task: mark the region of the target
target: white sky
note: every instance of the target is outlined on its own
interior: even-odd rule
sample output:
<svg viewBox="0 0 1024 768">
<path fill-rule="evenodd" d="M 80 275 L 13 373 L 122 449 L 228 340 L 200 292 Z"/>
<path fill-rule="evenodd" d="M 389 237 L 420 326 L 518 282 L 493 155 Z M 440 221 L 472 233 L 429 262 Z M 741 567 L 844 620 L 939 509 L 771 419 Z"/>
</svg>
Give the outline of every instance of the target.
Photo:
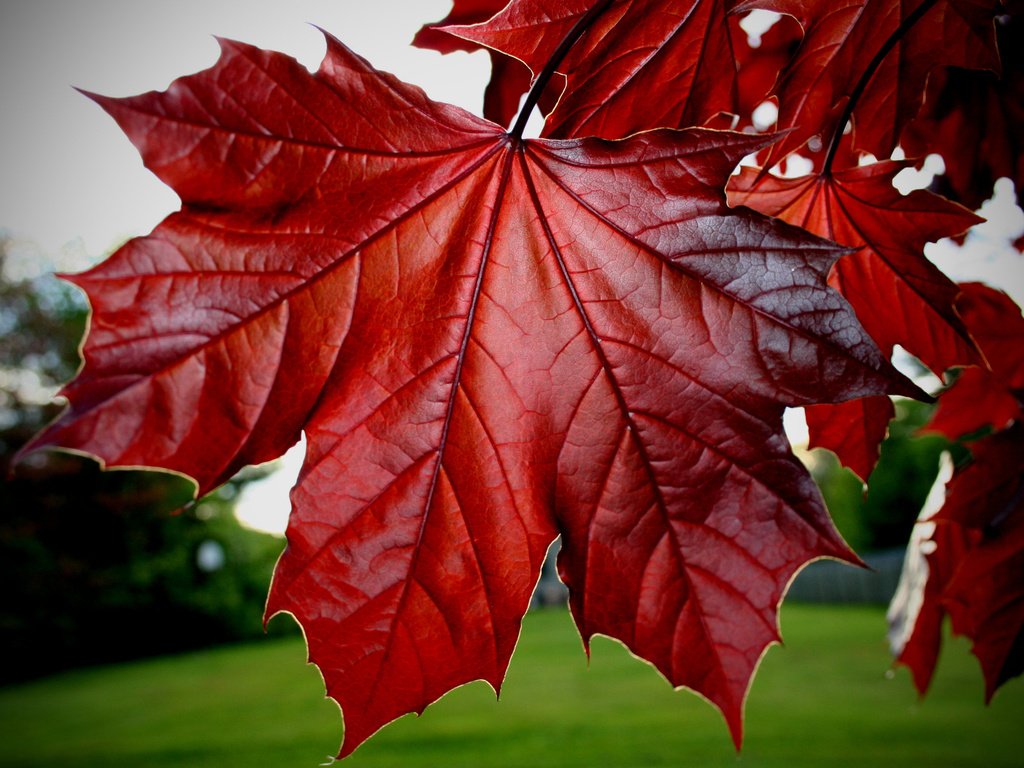
<svg viewBox="0 0 1024 768">
<path fill-rule="evenodd" d="M 72 89 L 72 85 L 114 97 L 165 88 L 172 79 L 210 66 L 218 56 L 214 34 L 289 53 L 314 70 L 324 53 L 323 37 L 313 24 L 331 32 L 379 67 L 424 87 L 435 98 L 476 110 L 489 72 L 486 54 L 443 56 L 408 45 L 415 31 L 426 21 L 436 21 L 447 13 L 449 0 L 178 0 L 174 3 L 130 0 L 5 0 L 0 3 L 0 103 L 4 104 L 0 148 L 0 227 L 51 256 L 70 243 L 94 261 L 120 241 L 147 232 L 178 205 L 177 197 L 142 167 L 135 150 L 114 123 L 98 106 Z"/>
<path fill-rule="evenodd" d="M 174 3 L 135 0 L 1 0 L 0 5 L 0 169 L 0 233 L 12 238 L 12 266 L 22 274 L 86 268 L 129 237 L 147 233 L 179 204 L 177 197 L 142 166 L 136 152 L 111 119 L 71 86 L 118 97 L 166 87 L 172 79 L 210 66 L 217 57 L 216 34 L 288 53 L 315 70 L 325 49 L 319 26 L 337 36 L 379 68 L 422 86 L 434 99 L 456 103 L 477 113 L 490 67 L 485 53 L 444 55 L 411 47 L 408 42 L 423 23 L 440 19 L 448 12 L 450 0 L 178 0 Z M 1006 238 L 1024 231 L 1024 215 L 1010 203 L 1012 191 L 1006 186 L 998 204 L 984 212 L 993 220 L 987 231 L 973 237 L 964 253 L 941 247 L 929 252 L 955 279 L 981 279 L 1009 290 L 1020 303 L 1024 297 L 1024 256 L 1007 257 Z M 301 462 L 301 448 L 286 456 L 286 469 L 251 487 L 241 500 L 239 515 L 251 526 L 281 533 L 290 507 L 286 496 Z"/>
</svg>

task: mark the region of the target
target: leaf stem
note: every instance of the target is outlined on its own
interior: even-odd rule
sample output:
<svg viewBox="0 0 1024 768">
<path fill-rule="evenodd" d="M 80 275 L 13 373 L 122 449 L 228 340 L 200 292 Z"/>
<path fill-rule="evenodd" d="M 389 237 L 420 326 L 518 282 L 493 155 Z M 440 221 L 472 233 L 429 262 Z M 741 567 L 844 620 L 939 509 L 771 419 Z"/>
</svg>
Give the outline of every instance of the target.
<svg viewBox="0 0 1024 768">
<path fill-rule="evenodd" d="M 850 96 L 832 137 L 821 175 L 828 176 L 845 129 L 859 100 L 873 76 L 886 57 L 896 45 L 919 20 L 936 4 L 939 0 L 924 0 L 911 14 L 907 16 L 889 37 L 866 67 Z"/>
<path fill-rule="evenodd" d="M 530 115 L 537 104 L 542 94 L 556 70 L 570 50 L 596 18 L 608 8 L 615 0 L 598 0 L 588 12 L 577 21 L 559 45 L 535 80 L 519 113 L 516 122 L 510 132 L 510 136 L 517 141 L 521 139 Z"/>
</svg>

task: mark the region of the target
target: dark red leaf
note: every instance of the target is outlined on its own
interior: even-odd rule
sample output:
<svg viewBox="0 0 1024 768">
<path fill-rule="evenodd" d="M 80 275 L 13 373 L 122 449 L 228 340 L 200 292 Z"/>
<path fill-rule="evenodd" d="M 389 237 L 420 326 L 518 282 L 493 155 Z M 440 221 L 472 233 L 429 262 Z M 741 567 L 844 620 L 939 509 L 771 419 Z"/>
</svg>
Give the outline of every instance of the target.
<svg viewBox="0 0 1024 768">
<path fill-rule="evenodd" d="M 972 529 L 993 531 L 1001 528 L 1004 522 L 1021 503 L 1020 495 L 1024 486 L 1024 428 L 1014 427 L 1000 433 L 992 435 L 971 444 L 972 462 L 960 471 L 949 486 L 944 507 L 936 517 Z"/>
<path fill-rule="evenodd" d="M 1021 591 L 1021 574 L 1024 570 L 1024 525 L 1020 524 L 1023 516 L 1018 512 L 1015 526 L 997 541 L 983 543 L 974 551 L 969 561 L 961 566 L 947 591 L 948 608 L 954 631 L 972 639 L 972 651 L 981 663 L 985 684 L 985 700 L 990 701 L 1002 684 L 1024 672 L 1024 596 Z"/>
<path fill-rule="evenodd" d="M 995 45 L 993 19 L 1000 9 L 998 0 L 775 0 L 741 0 L 737 10 L 760 8 L 796 17 L 805 30 L 803 41 L 791 64 L 783 71 L 775 91 L 780 104 L 777 128 L 790 131 L 771 150 L 764 167 L 769 167 L 817 134 L 826 148 L 836 131 L 843 131 L 845 106 L 863 76 L 871 75 L 852 112 L 855 149 L 888 158 L 905 124 L 919 112 L 928 75 L 938 64 L 999 71 L 999 60 Z M 893 36 L 894 45 L 879 63 L 874 61 Z"/>
<path fill-rule="evenodd" d="M 775 84 L 779 74 L 790 61 L 797 50 L 803 34 L 801 27 L 792 17 L 782 16 L 762 35 L 756 48 L 750 45 L 746 31 L 740 26 L 741 16 L 733 15 L 728 18 L 738 72 L 738 113 L 741 118 L 741 124 L 750 124 L 750 115 L 768 96 Z"/>
<path fill-rule="evenodd" d="M 1024 318 L 1019 307 L 1004 293 L 979 283 L 969 283 L 961 286 L 963 291 L 957 305 L 967 327 L 987 360 L 989 366 L 965 369 L 952 386 L 941 395 L 936 413 L 925 429 L 955 439 L 989 427 L 1000 431 L 1012 422 L 1022 420 L 1024 404 Z"/>
<path fill-rule="evenodd" d="M 889 608 L 890 641 L 895 661 L 909 668 L 916 689 L 922 697 L 927 693 L 936 668 L 941 648 L 946 611 L 942 603 L 942 596 L 953 573 L 978 534 L 950 522 L 938 523 L 930 519 L 923 519 L 916 524 L 908 549 L 899 588 Z"/>
<path fill-rule="evenodd" d="M 744 696 L 763 649 L 777 638 L 777 604 L 794 573 L 813 557 L 851 557 L 833 528 L 809 476 L 791 453 L 780 422 L 784 406 L 918 390 L 889 367 L 826 276 L 839 251 L 829 243 L 749 211 L 731 211 L 721 190 L 734 165 L 764 139 L 711 131 L 652 131 L 626 141 L 525 142 L 375 70 L 334 39 L 316 75 L 287 57 L 227 41 L 214 68 L 175 82 L 168 91 L 124 99 L 96 98 L 138 145 L 146 163 L 182 198 L 182 211 L 74 281 L 88 292 L 94 312 L 82 373 L 66 391 L 71 406 L 32 446 L 58 445 L 95 454 L 109 465 L 161 466 L 192 475 L 205 491 L 243 464 L 279 454 L 304 430 L 309 444 L 266 613 L 294 613 L 346 721 L 345 755 L 383 724 L 474 678 L 500 686 L 546 549 L 557 532 L 564 536 L 560 567 L 583 638 L 598 632 L 619 638 L 677 685 L 690 685 L 721 708 L 738 742 Z"/>
<path fill-rule="evenodd" d="M 980 284 L 965 284 L 958 304 L 966 324 L 991 367 L 967 369 L 939 399 L 939 409 L 926 429 L 955 437 L 989 428 L 996 431 L 971 445 L 972 462 L 957 472 L 948 486 L 946 503 L 935 517 L 936 530 L 927 563 L 934 572 L 916 600 L 922 604 L 921 615 L 899 660 L 911 666 L 919 690 L 926 686 L 934 667 L 940 638 L 933 628 L 948 611 L 955 631 L 970 638 L 985 675 L 987 701 L 1005 681 L 1024 672 L 1024 428 L 1021 421 L 1024 392 L 1024 319 L 1019 308 L 1004 293 Z"/>
<path fill-rule="evenodd" d="M 986 700 L 990 700 L 1000 685 L 1024 671 L 1024 429 L 1020 425 L 983 439 L 972 446 L 973 461 L 950 480 L 945 506 L 926 524 L 935 530 L 924 538 L 928 568 L 927 577 L 911 601 L 920 609 L 899 617 L 913 627 L 906 645 L 896 647 L 898 661 L 910 666 L 918 689 L 924 693 L 932 676 L 941 640 L 941 621 L 947 611 L 951 618 L 954 632 L 972 639 L 972 650 L 981 663 L 986 684 Z"/>
<path fill-rule="evenodd" d="M 1018 487 L 1017 504 L 997 534 L 986 535 L 959 564 L 944 593 L 944 604 L 950 615 L 953 631 L 972 640 L 972 651 L 980 662 L 985 680 L 985 698 L 987 703 L 1002 684 L 1024 671 L 1024 555 L 1024 496 Z M 1024 464 L 1017 464 L 1018 482 L 1024 471 Z M 1014 450 L 1024 452 L 1024 442 L 1019 441 Z"/>
<path fill-rule="evenodd" d="M 682 3 L 665 0 L 613 0 L 607 9 L 594 19 L 559 68 L 570 84 L 546 122 L 543 135 L 552 138 L 595 136 L 618 138 L 652 128 L 702 125 L 722 112 L 736 112 L 736 68 L 726 16 L 727 0 L 688 0 Z M 447 26 L 446 31 L 509 54 L 525 62 L 536 75 L 542 71 L 570 30 L 602 0 L 515 0 L 489 22 L 472 26 Z"/>
<path fill-rule="evenodd" d="M 908 127 L 900 139 L 909 156 L 922 156 L 938 152 L 944 159 L 946 187 L 956 200 L 975 210 L 992 195 L 994 182 L 1002 176 L 1015 182 L 1019 201 L 1024 193 L 1024 15 L 1017 15 L 997 25 L 1003 74 L 955 68 L 935 72 L 929 82 L 928 93 L 922 112 Z"/>
</svg>

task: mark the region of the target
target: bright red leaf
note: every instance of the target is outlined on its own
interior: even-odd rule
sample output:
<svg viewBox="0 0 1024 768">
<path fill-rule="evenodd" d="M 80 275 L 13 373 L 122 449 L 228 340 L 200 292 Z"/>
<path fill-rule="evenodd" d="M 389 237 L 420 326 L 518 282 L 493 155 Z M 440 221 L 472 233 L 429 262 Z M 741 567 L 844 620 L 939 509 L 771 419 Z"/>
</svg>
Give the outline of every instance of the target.
<svg viewBox="0 0 1024 768">
<path fill-rule="evenodd" d="M 779 106 L 778 128 L 790 131 L 772 148 L 764 166 L 769 167 L 818 134 L 826 147 L 834 134 L 844 128 L 846 103 L 857 91 L 862 77 L 867 77 L 852 114 L 855 149 L 887 158 L 897 143 L 902 128 L 919 111 L 928 75 L 939 65 L 999 71 L 992 21 L 1001 8 L 997 0 L 748 0 L 737 3 L 737 10 L 765 9 L 795 17 L 805 29 L 803 41 L 792 61 L 781 73 L 776 89 Z"/>
<path fill-rule="evenodd" d="M 892 370 L 825 277 L 840 250 L 791 227 L 726 205 L 722 187 L 738 160 L 764 143 L 757 137 L 698 130 L 649 132 L 626 141 L 524 141 L 372 68 L 334 39 L 316 75 L 285 56 L 226 41 L 214 68 L 175 82 L 168 91 L 124 99 L 96 98 L 137 144 L 147 165 L 182 196 L 183 210 L 74 281 L 88 293 L 94 311 L 83 371 L 65 391 L 71 406 L 31 447 L 58 445 L 98 455 L 109 465 L 162 466 L 192 475 L 204 492 L 244 464 L 277 456 L 305 430 L 308 455 L 293 497 L 287 547 L 274 576 L 267 612 L 291 611 L 305 630 L 311 656 L 345 713 L 345 755 L 381 725 L 474 678 L 500 686 L 548 543 L 562 533 L 561 571 L 581 634 L 609 634 L 655 664 L 673 684 L 693 687 L 721 708 L 738 742 L 744 696 L 762 651 L 777 638 L 777 605 L 793 573 L 815 556 L 852 557 L 830 523 L 809 475 L 792 455 L 780 424 L 783 406 L 917 390 Z"/>
<path fill-rule="evenodd" d="M 923 256 L 925 243 L 960 233 L 981 219 L 959 206 L 922 189 L 903 196 L 892 186 L 892 179 L 904 166 L 891 161 L 831 173 L 784 179 L 747 169 L 730 180 L 729 200 L 782 219 L 857 250 L 838 261 L 829 280 L 850 301 L 862 323 L 887 355 L 898 343 L 940 375 L 951 367 L 981 360 L 953 305 L 960 289 Z M 865 478 L 873 466 L 884 431 L 877 429 L 882 418 L 877 402 L 874 406 L 846 404 L 827 415 L 825 405 L 811 421 L 813 444 L 833 448 L 847 466 Z M 859 430 L 843 439 L 837 432 L 843 426 Z M 818 431 L 819 426 L 831 430 L 831 436 Z M 870 417 L 861 412 L 866 408 L 874 411 Z"/>
<path fill-rule="evenodd" d="M 539 75 L 570 31 L 582 21 L 587 28 L 559 67 L 569 85 L 546 122 L 543 135 L 554 139 L 593 136 L 620 138 L 645 129 L 702 125 L 723 112 L 733 113 L 737 110 L 736 67 L 726 16 L 727 0 L 689 0 L 683 3 L 653 0 L 517 0 L 488 22 L 471 26 L 447 26 L 448 31 L 518 58 Z M 595 17 L 588 17 L 593 11 L 602 11 Z"/>
<path fill-rule="evenodd" d="M 457 36 L 445 32 L 442 28 L 448 25 L 469 25 L 486 21 L 504 8 L 509 0 L 453 0 L 451 11 L 445 18 L 435 23 L 426 25 L 417 33 L 413 41 L 414 45 L 447 53 L 458 50 L 467 51 L 477 50 L 480 46 Z"/>
</svg>

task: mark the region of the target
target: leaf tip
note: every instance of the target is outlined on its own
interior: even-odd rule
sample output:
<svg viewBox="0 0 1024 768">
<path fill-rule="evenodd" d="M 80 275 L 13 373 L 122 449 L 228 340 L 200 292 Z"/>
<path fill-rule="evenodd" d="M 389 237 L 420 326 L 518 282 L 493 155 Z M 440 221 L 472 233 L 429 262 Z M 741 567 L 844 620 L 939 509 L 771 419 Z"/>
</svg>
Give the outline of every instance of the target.
<svg viewBox="0 0 1024 768">
<path fill-rule="evenodd" d="M 118 100 L 117 98 L 105 95 L 76 86 L 72 86 L 73 89 L 96 104 L 109 114 L 113 115 L 113 110 Z"/>
<path fill-rule="evenodd" d="M 743 738 L 743 731 L 742 714 L 735 725 L 735 727 L 730 721 L 729 726 L 730 734 L 736 754 L 738 755 L 742 752 Z"/>
<path fill-rule="evenodd" d="M 744 711 L 746 702 L 755 675 L 751 674 L 747 681 L 747 687 L 738 701 L 734 700 L 727 702 L 716 702 L 697 691 L 700 696 L 710 702 L 721 714 L 725 720 L 734 749 L 737 755 L 742 751 L 744 736 Z M 758 666 L 771 644 L 770 642 L 764 649 L 758 662 Z"/>
</svg>

